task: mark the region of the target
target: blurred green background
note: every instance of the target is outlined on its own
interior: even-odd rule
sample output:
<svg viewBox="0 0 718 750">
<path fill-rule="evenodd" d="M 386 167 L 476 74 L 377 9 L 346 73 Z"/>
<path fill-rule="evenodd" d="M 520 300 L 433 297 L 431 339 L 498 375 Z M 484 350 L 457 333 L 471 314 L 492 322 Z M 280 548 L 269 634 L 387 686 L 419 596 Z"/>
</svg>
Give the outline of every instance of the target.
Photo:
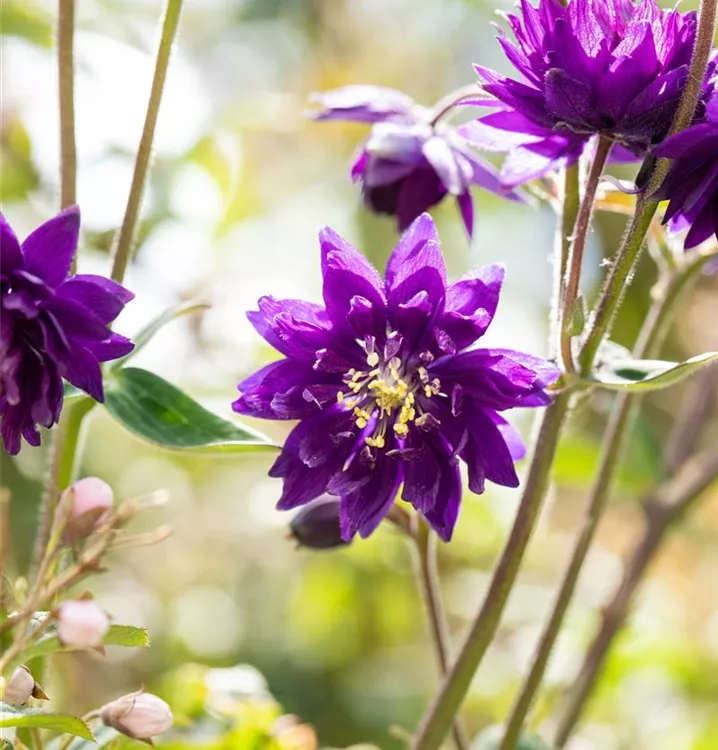
<svg viewBox="0 0 718 750">
<path fill-rule="evenodd" d="M 229 416 L 237 381 L 273 356 L 243 317 L 262 294 L 316 299 L 321 294 L 316 229 L 328 223 L 382 266 L 397 238 L 391 220 L 367 215 L 347 174 L 349 161 L 364 127 L 306 120 L 307 94 L 350 83 L 377 83 L 405 90 L 425 105 L 474 80 L 471 62 L 508 69 L 493 38 L 497 3 L 480 0 L 191 0 L 186 3 L 160 118 L 136 261 L 125 283 L 138 294 L 117 325 L 127 335 L 177 299 L 205 298 L 213 307 L 202 317 L 175 322 L 136 361 L 182 386 L 217 412 Z M 270 455 L 214 459 L 160 452 L 137 442 L 97 409 L 92 418 L 81 474 L 106 478 L 121 499 L 165 487 L 172 501 L 137 520 L 138 531 L 169 522 L 174 534 L 160 545 L 116 554 L 108 572 L 92 584 L 97 598 L 118 621 L 149 627 L 153 645 L 148 653 L 111 652 L 106 660 L 66 654 L 55 659 L 52 680 L 56 702 L 84 710 L 143 683 L 191 716 L 191 686 L 202 668 L 250 664 L 257 668 L 284 709 L 313 725 L 324 747 L 370 741 L 388 750 L 403 746 L 387 727 L 413 729 L 437 681 L 406 544 L 390 527 L 337 553 L 298 551 L 285 534 L 288 517 L 274 510 L 279 483 L 266 477 Z M 718 745 L 718 500 L 714 492 L 671 538 L 652 569 L 571 750 L 714 750 Z M 122 217 L 149 88 L 160 3 L 155 0 L 80 0 L 76 41 L 77 77 L 78 198 L 83 219 L 80 271 L 107 273 L 110 240 Z M 597 461 L 599 438 L 612 397 L 601 396 L 577 413 L 562 447 L 551 497 L 496 640 L 473 684 L 465 713 L 472 733 L 505 717 L 549 608 Z M 3 212 L 21 237 L 58 210 L 59 148 L 53 2 L 2 0 L 1 193 Z M 478 193 L 477 232 L 470 246 L 451 200 L 435 211 L 452 277 L 479 263 L 504 261 L 510 269 L 501 307 L 486 342 L 546 354 L 553 217 L 550 210 L 512 204 Z M 550 668 L 535 727 L 549 727 L 551 710 L 580 663 L 581 653 L 643 527 L 636 501 L 662 474 L 661 449 L 685 386 L 648 398 L 610 511 L 606 517 Z M 480 499 L 467 493 L 454 542 L 440 549 L 440 565 L 451 627 L 458 638 L 477 609 L 517 505 L 518 491 L 492 487 Z M 46 453 L 25 447 L 15 462 L 2 457 L 3 484 L 12 491 L 10 540 L 16 573 L 27 566 Z M 702 278 L 665 346 L 672 357 L 718 348 L 718 280 Z M 614 334 L 623 345 L 631 345 L 646 309 L 656 269 L 644 259 Z M 602 256 L 613 253 L 625 220 L 604 214 L 590 240 L 584 289 L 596 289 Z M 511 418 L 528 439 L 534 415 L 518 413 Z M 290 426 L 276 423 L 256 425 L 280 441 Z M 715 417 L 706 439 L 717 438 Z"/>
</svg>

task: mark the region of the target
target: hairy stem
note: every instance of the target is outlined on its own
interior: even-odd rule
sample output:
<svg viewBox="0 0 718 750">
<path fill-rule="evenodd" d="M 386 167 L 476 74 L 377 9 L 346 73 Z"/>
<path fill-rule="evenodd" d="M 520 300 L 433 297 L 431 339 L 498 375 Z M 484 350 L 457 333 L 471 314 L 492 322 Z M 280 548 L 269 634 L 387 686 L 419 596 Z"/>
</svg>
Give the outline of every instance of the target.
<svg viewBox="0 0 718 750">
<path fill-rule="evenodd" d="M 640 398 L 626 393 L 617 395 L 602 442 L 602 452 L 597 476 L 588 499 L 583 522 L 560 586 L 551 615 L 538 643 L 529 671 L 510 713 L 500 750 L 512 750 L 518 741 L 524 722 L 542 682 L 548 662 L 573 595 L 584 563 L 606 505 L 637 414 Z M 658 284 L 659 289 L 639 335 L 633 354 L 637 359 L 654 356 L 661 344 L 681 298 L 690 281 L 694 280 L 709 258 L 699 257 L 697 262 L 685 264 L 680 273 Z"/>
<path fill-rule="evenodd" d="M 675 478 L 657 490 L 644 500 L 647 522 L 644 534 L 626 566 L 623 578 L 610 602 L 604 607 L 601 627 L 588 649 L 578 676 L 567 695 L 567 701 L 559 720 L 555 738 L 552 745 L 559 749 L 564 747 L 577 724 L 587 700 L 596 684 L 612 643 L 627 618 L 634 596 L 644 577 L 645 572 L 660 546 L 666 534 L 679 519 L 718 477 L 718 453 L 711 449 L 686 462 Z"/>
<path fill-rule="evenodd" d="M 586 183 L 584 194 L 576 219 L 569 248 L 569 254 L 563 282 L 564 294 L 560 309 L 561 313 L 560 335 L 562 363 L 565 371 L 571 372 L 575 370 L 572 348 L 573 333 L 571 329 L 575 307 L 578 301 L 582 263 L 598 185 L 612 145 L 612 140 L 601 135 Z"/>
<path fill-rule="evenodd" d="M 416 577 L 426 611 L 429 628 L 441 676 L 445 675 L 448 669 L 450 656 L 449 647 L 450 640 L 441 595 L 437 566 L 437 549 L 436 538 L 424 520 L 418 514 L 414 516 L 413 531 L 412 535 L 416 552 Z M 468 750 L 470 744 L 458 716 L 454 721 L 452 732 L 455 744 L 458 750 Z"/>
<path fill-rule="evenodd" d="M 76 152 L 74 98 L 74 46 L 75 0 L 59 0 L 58 5 L 57 49 L 58 59 L 59 91 L 60 141 L 61 168 L 60 173 L 60 192 L 61 208 L 66 208 L 76 203 Z"/>
<path fill-rule="evenodd" d="M 461 102 L 467 100 L 485 98 L 490 98 L 488 94 L 481 88 L 480 84 L 476 83 L 471 85 L 461 87 L 451 92 L 436 103 L 432 109 L 430 123 L 433 127 L 442 118 L 449 113 Z"/>
<path fill-rule="evenodd" d="M 558 360 L 561 352 L 561 302 L 565 298 L 564 287 L 564 281 L 566 274 L 571 243 L 571 237 L 575 226 L 580 204 L 579 175 L 579 167 L 576 163 L 564 169 L 563 182 L 561 187 L 559 220 L 556 225 L 554 255 L 554 270 L 551 319 L 550 349 L 554 357 Z"/>
<path fill-rule="evenodd" d="M 137 155 L 129 194 L 123 221 L 114 241 L 114 252 L 111 276 L 113 280 L 120 282 L 124 279 L 125 273 L 131 257 L 134 237 L 147 176 L 156 126 L 174 39 L 178 25 L 183 0 L 167 0 L 165 10 L 149 100 Z"/>
<path fill-rule="evenodd" d="M 435 750 L 439 747 L 463 701 L 476 671 L 497 630 L 503 610 L 518 573 L 521 562 L 548 490 L 551 470 L 561 429 L 568 414 L 571 392 L 565 391 L 557 395 L 553 404 L 544 411 L 538 435 L 534 455 L 524 487 L 521 503 L 512 529 L 479 612 L 471 627 L 457 658 L 425 716 L 411 745 L 412 750 Z"/>
</svg>

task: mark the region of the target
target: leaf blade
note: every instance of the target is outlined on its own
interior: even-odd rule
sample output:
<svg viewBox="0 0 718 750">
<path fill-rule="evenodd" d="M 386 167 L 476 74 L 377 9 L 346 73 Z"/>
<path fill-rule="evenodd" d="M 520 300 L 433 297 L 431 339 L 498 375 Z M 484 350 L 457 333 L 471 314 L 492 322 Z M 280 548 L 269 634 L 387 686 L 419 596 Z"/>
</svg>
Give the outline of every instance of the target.
<svg viewBox="0 0 718 750">
<path fill-rule="evenodd" d="M 88 725 L 79 718 L 70 714 L 54 712 L 48 712 L 41 709 L 13 705 L 0 702 L 0 727 L 32 728 L 47 729 L 73 735 L 94 742 L 94 737 Z"/>
</svg>

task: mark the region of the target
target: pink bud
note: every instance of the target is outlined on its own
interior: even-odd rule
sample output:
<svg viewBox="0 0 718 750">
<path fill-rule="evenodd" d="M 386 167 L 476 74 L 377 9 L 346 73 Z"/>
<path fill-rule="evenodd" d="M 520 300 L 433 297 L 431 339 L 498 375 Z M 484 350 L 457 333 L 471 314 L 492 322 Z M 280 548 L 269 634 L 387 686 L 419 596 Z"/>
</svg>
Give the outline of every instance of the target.
<svg viewBox="0 0 718 750">
<path fill-rule="evenodd" d="M 65 531 L 68 537 L 72 540 L 84 538 L 97 530 L 106 519 L 113 506 L 113 491 L 108 484 L 96 477 L 87 477 L 76 482 L 64 491 L 61 501 L 67 512 Z"/>
<path fill-rule="evenodd" d="M 58 638 L 63 645 L 78 648 L 93 648 L 99 646 L 108 630 L 110 625 L 108 616 L 95 602 L 89 600 L 85 601 L 70 601 L 64 602 L 60 605 L 57 618 L 58 622 Z"/>
<path fill-rule="evenodd" d="M 168 704 L 157 696 L 142 691 L 138 691 L 119 698 L 101 707 L 100 716 L 104 724 L 111 727 L 133 739 L 146 740 L 161 734 L 170 728 L 173 722 L 173 716 Z"/>
<path fill-rule="evenodd" d="M 19 666 L 14 671 L 8 681 L 2 696 L 3 702 L 16 705 L 22 705 L 26 704 L 32 695 L 35 688 L 35 681 L 29 670 L 24 666 Z"/>
</svg>

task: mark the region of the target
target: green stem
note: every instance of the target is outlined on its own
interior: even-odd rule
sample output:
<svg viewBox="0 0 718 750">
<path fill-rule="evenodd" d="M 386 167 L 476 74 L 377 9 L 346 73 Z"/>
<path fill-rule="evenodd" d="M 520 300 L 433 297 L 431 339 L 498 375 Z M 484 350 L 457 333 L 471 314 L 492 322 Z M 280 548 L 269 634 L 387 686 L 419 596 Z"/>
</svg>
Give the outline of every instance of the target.
<svg viewBox="0 0 718 750">
<path fill-rule="evenodd" d="M 708 450 L 693 459 L 689 459 L 673 480 L 653 493 L 642 503 L 647 512 L 647 524 L 643 537 L 626 565 L 623 578 L 610 602 L 604 607 L 601 627 L 586 653 L 579 675 L 567 696 L 567 703 L 560 717 L 553 745 L 557 750 L 563 748 L 573 732 L 600 673 L 614 639 L 626 620 L 636 591 L 642 582 L 645 572 L 660 546 L 666 534 L 673 526 L 718 478 L 718 454 Z"/>
<path fill-rule="evenodd" d="M 60 421 L 55 430 L 55 436 L 51 444 L 50 461 L 40 511 L 40 518 L 33 555 L 33 570 L 38 571 L 49 540 L 56 508 L 61 494 L 75 479 L 78 469 L 79 448 L 83 435 L 82 424 L 85 417 L 95 405 L 94 401 L 87 396 L 66 403 L 63 409 Z"/>
<path fill-rule="evenodd" d="M 416 577 L 425 606 L 430 633 L 442 678 L 447 673 L 450 658 L 448 628 L 442 602 L 437 566 L 437 550 L 436 537 L 420 515 L 415 513 L 412 536 L 416 552 Z M 452 731 L 455 744 L 458 750 L 468 750 L 470 744 L 460 720 L 457 716 L 454 721 Z"/>
<path fill-rule="evenodd" d="M 165 9 L 150 95 L 141 138 L 136 158 L 133 176 L 123 221 L 115 239 L 111 279 L 122 283 L 132 252 L 133 242 L 148 171 L 155 131 L 174 39 L 178 25 L 183 0 L 167 0 Z"/>
<path fill-rule="evenodd" d="M 576 305 L 578 301 L 582 263 L 598 185 L 612 145 L 612 140 L 601 135 L 586 183 L 584 194 L 572 233 L 568 259 L 563 282 L 564 293 L 561 305 L 560 341 L 561 357 L 564 370 L 570 372 L 575 370 L 572 348 L 573 333 L 571 329 Z"/>
<path fill-rule="evenodd" d="M 464 642 L 460 652 L 423 720 L 411 745 L 411 750 L 437 750 L 446 735 L 465 697 L 474 675 L 497 630 L 504 607 L 517 576 L 522 559 L 548 490 L 551 470 L 561 430 L 568 413 L 572 393 L 568 389 L 558 394 L 553 404 L 544 411 L 538 435 L 534 455 L 525 484 L 517 516 L 481 608 Z"/>
<path fill-rule="evenodd" d="M 500 750 L 513 750 L 517 743 L 526 717 L 542 682 L 549 659 L 575 590 L 578 579 L 608 499 L 638 411 L 640 398 L 626 393 L 617 395 L 604 436 L 598 474 L 587 503 L 583 523 L 557 595 L 551 615 L 536 649 L 530 670 L 515 701 L 509 716 Z M 663 340 L 683 293 L 691 280 L 695 279 L 709 258 L 700 257 L 697 262 L 686 264 L 681 273 L 662 283 L 662 290 L 655 299 L 639 335 L 633 354 L 638 359 L 655 355 Z"/>
<path fill-rule="evenodd" d="M 559 203 L 560 207 L 559 220 L 556 227 L 554 254 L 554 273 L 551 317 L 551 332 L 550 337 L 552 354 L 558 361 L 561 350 L 561 302 L 565 298 L 564 289 L 564 280 L 566 275 L 572 235 L 575 226 L 580 204 L 579 173 L 578 162 L 564 169 L 562 192 Z"/>
<path fill-rule="evenodd" d="M 76 203 L 76 151 L 74 97 L 74 46 L 75 0 L 58 0 L 58 19 L 57 40 L 59 88 L 60 146 L 61 159 L 60 182 L 61 205 L 63 209 Z"/>
</svg>

